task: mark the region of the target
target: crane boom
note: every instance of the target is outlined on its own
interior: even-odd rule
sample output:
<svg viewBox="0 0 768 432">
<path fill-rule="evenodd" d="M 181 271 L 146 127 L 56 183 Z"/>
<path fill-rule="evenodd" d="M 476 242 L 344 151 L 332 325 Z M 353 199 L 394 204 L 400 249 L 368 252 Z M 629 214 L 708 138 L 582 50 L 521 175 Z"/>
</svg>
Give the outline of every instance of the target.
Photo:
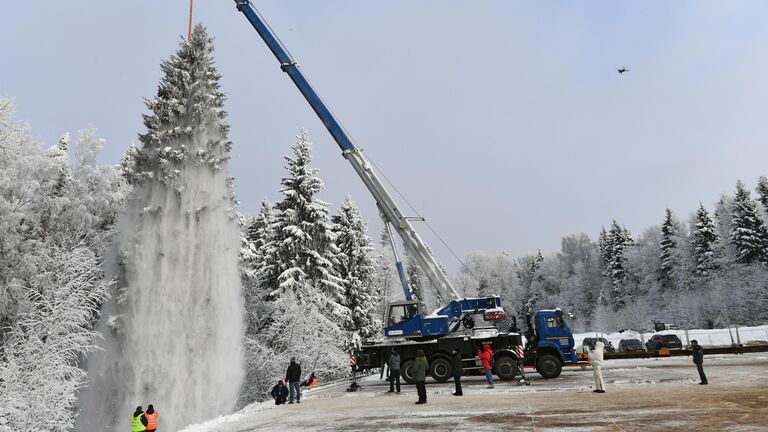
<svg viewBox="0 0 768 432">
<path fill-rule="evenodd" d="M 450 296 L 459 299 L 458 295 L 437 261 L 411 224 L 398 208 L 394 200 L 376 174 L 361 149 L 356 147 L 341 125 L 301 72 L 299 65 L 281 43 L 264 20 L 251 4 L 250 0 L 235 0 L 238 10 L 242 12 L 278 60 L 280 67 L 291 79 L 320 119 L 341 149 L 343 157 L 348 160 L 374 198 L 385 224 L 391 224 L 436 291 L 437 299 L 441 304 Z M 411 294 L 403 273 L 402 265 L 398 263 L 398 268 L 406 299 L 410 299 Z"/>
</svg>

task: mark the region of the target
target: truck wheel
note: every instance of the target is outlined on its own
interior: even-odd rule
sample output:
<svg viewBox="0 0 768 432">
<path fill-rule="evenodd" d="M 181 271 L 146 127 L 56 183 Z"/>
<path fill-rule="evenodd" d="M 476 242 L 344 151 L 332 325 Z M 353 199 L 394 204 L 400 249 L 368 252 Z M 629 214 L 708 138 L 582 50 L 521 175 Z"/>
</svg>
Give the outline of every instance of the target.
<svg viewBox="0 0 768 432">
<path fill-rule="evenodd" d="M 413 372 L 414 360 L 408 360 L 403 363 L 401 370 L 401 376 L 405 382 L 411 384 L 415 382 L 413 378 Z"/>
<path fill-rule="evenodd" d="M 544 378 L 549 379 L 558 377 L 561 373 L 562 369 L 562 365 L 559 358 L 553 355 L 549 354 L 545 354 L 538 358 L 536 365 L 536 369 L 539 374 Z"/>
<path fill-rule="evenodd" d="M 438 382 L 446 382 L 451 378 L 452 374 L 452 365 L 447 359 L 443 358 L 436 358 L 431 363 L 429 372 L 433 379 L 434 379 Z"/>
<path fill-rule="evenodd" d="M 518 373 L 518 368 L 516 363 L 514 359 L 508 356 L 502 356 L 496 359 L 495 358 L 494 370 L 495 374 L 502 380 L 513 380 Z"/>
</svg>

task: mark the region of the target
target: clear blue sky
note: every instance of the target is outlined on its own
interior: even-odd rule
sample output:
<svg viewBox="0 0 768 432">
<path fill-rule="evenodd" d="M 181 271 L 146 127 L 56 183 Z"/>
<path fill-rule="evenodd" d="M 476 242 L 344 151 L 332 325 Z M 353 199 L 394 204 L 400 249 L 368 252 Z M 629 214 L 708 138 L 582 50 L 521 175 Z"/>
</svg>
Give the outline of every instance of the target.
<svg viewBox="0 0 768 432">
<path fill-rule="evenodd" d="M 593 2 L 453 1 L 255 0 L 258 7 L 303 66 L 303 70 L 362 147 L 461 255 L 478 250 L 516 255 L 542 248 L 545 253 L 557 251 L 562 235 L 581 231 L 593 236 L 614 217 L 636 232 L 661 221 L 667 206 L 685 220 L 701 200 L 710 207 L 722 192 L 731 191 L 738 177 L 753 187 L 757 176 L 768 174 L 766 104 L 768 100 L 768 3 L 759 1 Z M 0 21 L 0 38 L 3 42 L 0 92 L 16 97 L 18 114 L 48 146 L 62 133 L 93 125 L 108 141 L 101 162 L 114 163 L 141 130 L 142 97 L 153 97 L 160 74 L 159 62 L 173 52 L 186 28 L 187 0 L 75 1 L 62 2 L 6 2 Z M 316 164 L 327 187 L 321 197 L 336 206 L 349 191 L 378 230 L 375 206 L 325 130 L 232 1 L 196 1 L 195 21 L 204 22 L 217 40 L 216 57 L 228 103 L 234 145 L 231 165 L 243 211 L 254 212 L 262 198 L 276 199 L 285 154 L 299 129 L 307 126 L 315 143 Z M 424 235 L 450 269 L 457 265 L 424 229 Z M 615 72 L 619 65 L 632 69 L 623 77 Z"/>
</svg>

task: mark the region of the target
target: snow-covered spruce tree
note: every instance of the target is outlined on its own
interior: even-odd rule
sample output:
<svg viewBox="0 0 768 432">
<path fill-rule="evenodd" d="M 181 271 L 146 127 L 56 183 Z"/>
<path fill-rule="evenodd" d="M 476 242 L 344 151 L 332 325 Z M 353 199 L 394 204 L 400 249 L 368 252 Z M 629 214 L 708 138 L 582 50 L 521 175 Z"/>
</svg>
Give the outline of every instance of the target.
<svg viewBox="0 0 768 432">
<path fill-rule="evenodd" d="M 667 208 L 665 214 L 665 219 L 662 225 L 661 230 L 662 237 L 659 243 L 660 253 L 660 269 L 662 277 L 662 286 L 667 289 L 672 288 L 674 274 L 680 266 L 680 259 L 678 249 L 678 240 L 681 230 L 680 224 L 673 215 L 671 210 Z"/>
<path fill-rule="evenodd" d="M 758 195 L 758 199 L 762 205 L 765 212 L 768 212 L 768 177 L 764 176 L 760 176 L 756 187 L 756 191 Z"/>
<path fill-rule="evenodd" d="M 534 308 L 541 299 L 543 293 L 539 292 L 540 284 L 535 283 L 541 280 L 540 268 L 544 260 L 544 258 L 539 248 L 536 255 L 531 256 L 525 272 L 521 277 L 525 290 L 525 302 L 524 306 L 526 310 L 529 308 Z"/>
<path fill-rule="evenodd" d="M 278 284 L 277 256 L 275 256 L 276 238 L 275 224 L 276 220 L 276 212 L 272 203 L 265 200 L 260 205 L 259 213 L 250 221 L 245 234 L 246 239 L 254 253 L 251 269 L 258 286 L 258 298 L 266 299 Z"/>
<path fill-rule="evenodd" d="M 732 207 L 731 229 L 729 235 L 729 240 L 736 250 L 736 262 L 743 263 L 764 262 L 768 261 L 768 231 L 757 210 L 757 203 L 751 198 L 749 190 L 738 180 Z"/>
<path fill-rule="evenodd" d="M 692 228 L 690 243 L 693 251 L 693 255 L 696 262 L 695 274 L 698 276 L 708 276 L 713 270 L 717 268 L 716 259 L 716 250 L 719 239 L 714 221 L 707 210 L 706 210 L 702 203 L 696 213 L 694 222 Z"/>
<path fill-rule="evenodd" d="M 339 252 L 335 263 L 336 273 L 343 279 L 344 295 L 344 305 L 350 310 L 351 316 L 347 329 L 350 335 L 349 340 L 349 350 L 359 347 L 362 341 L 370 338 L 376 334 L 379 327 L 377 310 L 379 294 L 375 289 L 374 281 L 375 267 L 371 256 L 373 249 L 371 239 L 366 235 L 367 225 L 362 218 L 356 205 L 348 194 L 344 202 L 332 219 L 335 242 Z"/>
<path fill-rule="evenodd" d="M 309 167 L 312 157 L 312 146 L 306 130 L 302 130 L 292 147 L 293 157 L 285 156 L 288 175 L 281 180 L 281 192 L 284 198 L 275 204 L 274 243 L 274 253 L 278 275 L 277 286 L 271 287 L 270 298 L 278 298 L 282 292 L 292 292 L 299 302 L 315 302 L 325 314 L 341 324 L 349 318 L 349 310 L 342 306 L 344 289 L 342 279 L 335 273 L 334 264 L 338 253 L 328 219 L 328 204 L 315 197 L 323 187 L 323 182 L 317 175 L 317 169 Z"/>
<path fill-rule="evenodd" d="M 625 253 L 626 248 L 633 245 L 634 241 L 629 230 L 621 226 L 614 220 L 608 234 L 611 248 L 610 253 L 610 260 L 608 263 L 608 268 L 609 276 L 613 286 L 613 293 L 612 297 L 614 308 L 620 308 L 624 306 L 626 294 L 623 288 L 626 277 L 625 264 L 626 260 Z"/>
</svg>

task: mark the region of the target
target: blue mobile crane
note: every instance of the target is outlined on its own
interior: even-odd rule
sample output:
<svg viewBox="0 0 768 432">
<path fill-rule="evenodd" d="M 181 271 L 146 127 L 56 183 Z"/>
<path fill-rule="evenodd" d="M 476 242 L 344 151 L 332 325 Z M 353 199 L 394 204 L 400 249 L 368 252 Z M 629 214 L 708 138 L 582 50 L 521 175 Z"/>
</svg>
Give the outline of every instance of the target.
<svg viewBox="0 0 768 432">
<path fill-rule="evenodd" d="M 395 258 L 395 264 L 406 300 L 389 303 L 384 330 L 385 342 L 366 343 L 357 355 L 357 369 L 368 369 L 380 366 L 394 347 L 398 348 L 404 360 L 401 370 L 406 381 L 411 381 L 410 368 L 417 348 L 425 351 L 430 361 L 430 373 L 437 381 L 446 381 L 451 375 L 450 352 L 455 347 L 470 361 L 474 361 L 477 348 L 487 343 L 492 345 L 495 352 L 495 371 L 503 379 L 513 379 L 517 372 L 517 347 L 522 347 L 522 338 L 514 324 L 508 333 L 499 332 L 495 327 L 478 326 L 478 322 L 496 322 L 508 318 L 501 306 L 501 299 L 497 296 L 474 298 L 460 298 L 435 258 L 413 227 L 409 219 L 404 216 L 360 149 L 354 145 L 353 141 L 302 73 L 299 63 L 293 58 L 249 0 L 235 0 L 237 9 L 244 15 L 278 60 L 281 69 L 290 77 L 341 149 L 343 157 L 347 159 L 374 198 L 384 223 Z M 542 375 L 553 377 L 559 375 L 561 366 L 576 359 L 573 349 L 573 337 L 561 316 L 552 311 L 551 315 L 560 317 L 557 335 L 529 321 L 529 327 L 540 342 L 534 343 L 529 338 L 524 357 L 533 360 Z M 449 296 L 455 298 L 431 314 L 426 314 L 420 299 L 415 299 L 408 283 L 392 232 L 393 227 L 408 251 L 420 267 L 435 291 L 438 303 L 444 303 Z M 562 341 L 556 350 L 551 347 L 553 338 Z M 539 368 L 542 357 L 551 367 Z M 568 346 L 573 355 L 567 355 Z M 469 366 L 465 369 L 482 369 Z M 540 316 L 549 316 L 542 311 Z"/>
</svg>

